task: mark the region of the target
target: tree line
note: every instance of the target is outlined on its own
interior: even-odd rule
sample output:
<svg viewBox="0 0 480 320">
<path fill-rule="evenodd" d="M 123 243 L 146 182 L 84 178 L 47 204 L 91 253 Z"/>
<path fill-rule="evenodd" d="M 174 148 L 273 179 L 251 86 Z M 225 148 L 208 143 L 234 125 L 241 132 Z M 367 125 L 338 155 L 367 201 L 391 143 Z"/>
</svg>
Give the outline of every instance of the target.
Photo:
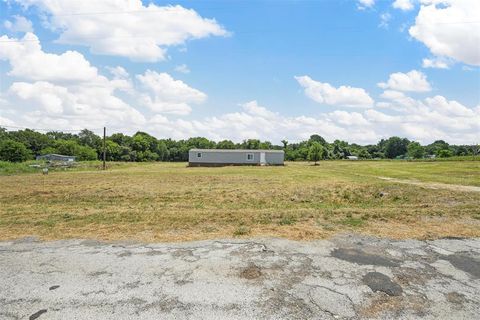
<svg viewBox="0 0 480 320">
<path fill-rule="evenodd" d="M 106 157 L 108 161 L 130 161 L 134 162 L 155 161 L 188 161 L 188 152 L 191 148 L 212 149 L 272 149 L 285 151 L 285 161 L 303 161 L 307 160 L 316 162 L 325 159 L 345 159 L 352 155 L 362 159 L 400 159 L 409 158 L 418 159 L 428 157 L 444 157 L 475 155 L 479 153 L 479 145 L 451 145 L 441 139 L 423 147 L 420 143 L 405 138 L 395 137 L 380 140 L 377 144 L 361 145 L 339 140 L 329 143 L 319 135 L 312 135 L 308 140 L 292 143 L 282 139 L 281 145 L 275 145 L 268 141 L 261 141 L 257 139 L 249 139 L 238 143 L 228 140 L 216 142 L 203 137 L 195 137 L 183 140 L 158 139 L 144 132 L 138 132 L 131 136 L 120 133 L 114 133 L 106 138 Z M 42 133 L 30 129 L 10 131 L 0 127 L 0 161 L 20 162 L 33 159 L 37 156 L 51 153 L 74 156 L 80 161 L 101 159 L 103 151 L 103 139 L 90 130 L 84 129 L 77 134 L 54 131 Z"/>
</svg>

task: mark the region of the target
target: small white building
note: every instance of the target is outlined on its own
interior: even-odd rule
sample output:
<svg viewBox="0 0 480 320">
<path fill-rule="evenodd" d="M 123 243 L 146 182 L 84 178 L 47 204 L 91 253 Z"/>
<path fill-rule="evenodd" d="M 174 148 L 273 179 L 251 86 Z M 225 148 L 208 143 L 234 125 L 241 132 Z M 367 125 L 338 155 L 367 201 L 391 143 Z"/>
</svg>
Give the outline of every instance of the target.
<svg viewBox="0 0 480 320">
<path fill-rule="evenodd" d="M 247 165 L 284 165 L 284 150 L 254 150 L 232 149 L 191 149 L 189 152 L 189 166 L 224 166 Z"/>
<path fill-rule="evenodd" d="M 347 156 L 347 159 L 350 160 L 358 160 L 358 157 L 356 156 Z"/>
</svg>

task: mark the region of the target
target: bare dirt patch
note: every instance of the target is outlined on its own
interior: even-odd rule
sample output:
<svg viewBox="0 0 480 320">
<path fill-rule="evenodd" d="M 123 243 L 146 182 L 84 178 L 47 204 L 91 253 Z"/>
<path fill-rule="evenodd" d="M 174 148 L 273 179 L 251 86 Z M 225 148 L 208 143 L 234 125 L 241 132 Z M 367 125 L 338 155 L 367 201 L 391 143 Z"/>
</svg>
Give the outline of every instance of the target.
<svg viewBox="0 0 480 320">
<path fill-rule="evenodd" d="M 254 265 L 249 265 L 249 266 L 240 271 L 240 277 L 248 280 L 252 280 L 261 277 L 262 273 L 260 268 L 258 266 Z"/>
<path fill-rule="evenodd" d="M 408 184 L 427 188 L 432 189 L 441 189 L 457 191 L 466 192 L 480 192 L 480 187 L 475 186 L 471 186 L 452 184 L 438 183 L 424 182 L 416 180 L 399 179 L 395 178 L 387 177 L 377 177 L 380 179 L 397 183 Z"/>
</svg>

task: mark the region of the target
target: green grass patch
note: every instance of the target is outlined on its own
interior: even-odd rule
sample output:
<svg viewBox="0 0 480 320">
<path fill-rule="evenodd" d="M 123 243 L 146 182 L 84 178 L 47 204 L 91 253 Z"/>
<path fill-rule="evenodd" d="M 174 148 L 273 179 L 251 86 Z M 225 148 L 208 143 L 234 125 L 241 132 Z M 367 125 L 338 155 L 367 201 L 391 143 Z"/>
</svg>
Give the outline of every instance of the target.
<svg viewBox="0 0 480 320">
<path fill-rule="evenodd" d="M 342 220 L 341 219 L 341 224 L 346 226 L 355 227 L 360 227 L 364 225 L 365 221 L 364 219 L 358 218 L 348 217 Z"/>
</svg>

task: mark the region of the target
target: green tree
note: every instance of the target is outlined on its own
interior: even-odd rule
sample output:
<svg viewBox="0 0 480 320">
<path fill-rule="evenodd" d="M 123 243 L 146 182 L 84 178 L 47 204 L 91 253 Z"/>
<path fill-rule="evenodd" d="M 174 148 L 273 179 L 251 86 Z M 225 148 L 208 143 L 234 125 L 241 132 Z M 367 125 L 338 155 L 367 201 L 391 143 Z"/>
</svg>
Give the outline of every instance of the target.
<svg viewBox="0 0 480 320">
<path fill-rule="evenodd" d="M 32 157 L 31 153 L 24 144 L 18 142 L 11 139 L 3 139 L 0 142 L 0 160 L 14 162 L 20 162 L 28 160 Z"/>
<path fill-rule="evenodd" d="M 409 143 L 409 140 L 405 138 L 396 137 L 392 137 L 387 140 L 386 139 L 385 148 L 385 156 L 388 158 L 393 159 L 399 156 L 404 156 L 407 152 L 407 147 Z"/>
<path fill-rule="evenodd" d="M 125 146 L 130 147 L 132 143 L 132 137 L 125 135 L 121 133 L 114 133 L 108 138 L 111 140 L 121 146 Z"/>
<path fill-rule="evenodd" d="M 216 144 L 215 143 L 214 141 L 211 141 L 206 138 L 202 137 L 196 137 L 188 139 L 185 143 L 189 148 L 210 149 L 214 149 Z"/>
<path fill-rule="evenodd" d="M 93 160 L 98 159 L 97 152 L 96 150 L 90 147 L 86 146 L 79 145 L 77 141 L 73 140 L 57 140 L 54 145 L 56 152 L 63 155 L 76 156 L 78 161 Z"/>
<path fill-rule="evenodd" d="M 219 142 L 218 142 L 216 146 L 217 149 L 235 149 L 235 145 L 232 141 L 228 140 L 223 140 Z"/>
<path fill-rule="evenodd" d="M 55 154 L 59 153 L 57 149 L 55 147 L 51 146 L 45 148 L 41 150 L 40 149 L 39 155 L 54 154 Z"/>
<path fill-rule="evenodd" d="M 150 141 L 149 137 L 145 134 L 138 132 L 134 134 L 131 145 L 132 149 L 133 150 L 139 152 L 144 152 L 150 149 Z"/>
<path fill-rule="evenodd" d="M 281 140 L 281 142 L 283 145 L 283 149 L 286 150 L 288 146 L 288 141 L 286 140 Z"/>
<path fill-rule="evenodd" d="M 408 144 L 407 149 L 408 156 L 415 159 L 419 159 L 424 157 L 425 153 L 425 148 L 422 146 L 417 142 L 412 142 Z"/>
<path fill-rule="evenodd" d="M 8 132 L 8 136 L 12 139 L 25 145 L 29 149 L 31 150 L 34 155 L 38 155 L 41 150 L 51 145 L 53 141 L 46 135 L 29 129 L 24 129 L 26 130 L 21 130 Z"/>
<path fill-rule="evenodd" d="M 136 152 L 131 149 L 130 147 L 126 146 L 120 146 L 120 156 L 119 160 L 122 161 L 136 161 Z"/>
<path fill-rule="evenodd" d="M 259 149 L 268 150 L 273 148 L 272 143 L 268 141 L 264 141 L 259 144 Z"/>
<path fill-rule="evenodd" d="M 90 147 L 86 146 L 79 146 L 77 150 L 76 151 L 75 155 L 79 161 L 97 160 L 98 158 L 97 151 L 94 149 Z"/>
<path fill-rule="evenodd" d="M 260 140 L 256 139 L 247 139 L 249 140 L 244 140 L 242 144 L 242 149 L 248 149 L 255 150 L 260 148 Z"/>
<path fill-rule="evenodd" d="M 475 157 L 479 155 L 480 153 L 480 144 L 475 144 L 477 145 L 473 145 L 472 148 L 472 155 Z"/>
<path fill-rule="evenodd" d="M 449 149 L 449 144 L 443 140 L 437 140 L 431 144 L 426 146 L 426 152 L 431 155 L 437 155 L 438 157 L 438 153 L 440 150 Z"/>
<path fill-rule="evenodd" d="M 78 151 L 78 149 L 80 146 L 76 141 L 70 140 L 65 140 L 62 139 L 55 141 L 54 146 L 56 153 L 64 155 L 75 156 Z"/>
<path fill-rule="evenodd" d="M 332 147 L 332 157 L 335 159 L 345 159 L 346 157 L 351 155 L 351 151 L 349 146 L 347 142 L 339 140 L 335 140 Z"/>
<path fill-rule="evenodd" d="M 158 156 L 158 160 L 163 161 L 167 161 L 169 157 L 169 151 L 164 141 L 158 141 L 157 148 L 156 152 Z"/>
<path fill-rule="evenodd" d="M 143 162 L 154 161 L 158 160 L 159 157 L 158 154 L 153 152 L 149 150 L 145 150 L 147 151 L 137 151 L 136 154 L 136 160 L 139 161 Z"/>
<path fill-rule="evenodd" d="M 106 160 L 109 161 L 119 161 L 121 160 L 122 152 L 122 148 L 120 145 L 113 141 L 107 138 L 106 143 Z"/>
<path fill-rule="evenodd" d="M 442 149 L 444 150 L 440 150 L 437 152 L 437 156 L 441 158 L 446 158 L 451 157 L 453 156 L 453 152 L 451 150 L 447 149 Z"/>
<path fill-rule="evenodd" d="M 314 135 L 311 135 L 308 142 L 311 144 L 311 143 L 316 142 L 320 143 L 322 146 L 326 146 L 328 144 L 324 138 L 317 134 L 312 134 Z"/>
<path fill-rule="evenodd" d="M 78 135 L 78 140 L 81 145 L 88 146 L 94 149 L 99 150 L 103 147 L 102 139 L 97 135 L 93 132 L 87 129 L 83 129 Z"/>
<path fill-rule="evenodd" d="M 358 157 L 361 159 L 371 159 L 371 156 L 367 149 L 363 148 L 358 154 Z"/>
<path fill-rule="evenodd" d="M 66 133 L 58 131 L 51 131 L 46 134 L 49 138 L 49 139 L 56 140 L 73 140 L 77 141 L 78 140 L 78 136 L 74 134 L 70 133 Z"/>
<path fill-rule="evenodd" d="M 308 151 L 308 160 L 314 162 L 314 165 L 317 165 L 317 162 L 323 158 L 324 154 L 324 149 L 322 145 L 319 142 L 315 141 L 313 142 L 312 142 Z"/>
</svg>

